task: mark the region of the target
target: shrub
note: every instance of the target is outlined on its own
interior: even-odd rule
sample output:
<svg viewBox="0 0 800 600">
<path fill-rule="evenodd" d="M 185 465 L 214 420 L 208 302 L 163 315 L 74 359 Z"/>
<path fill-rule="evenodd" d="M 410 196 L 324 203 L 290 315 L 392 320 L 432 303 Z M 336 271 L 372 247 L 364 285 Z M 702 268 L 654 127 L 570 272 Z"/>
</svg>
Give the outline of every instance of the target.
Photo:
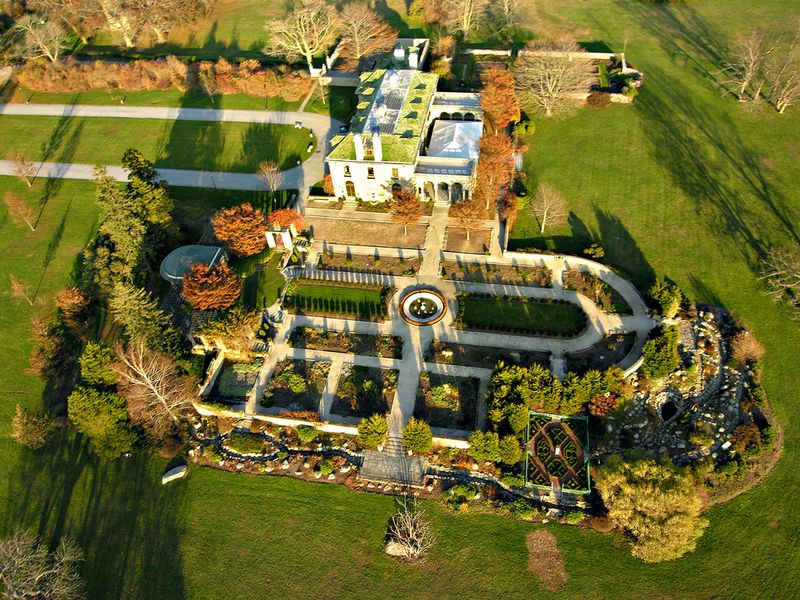
<svg viewBox="0 0 800 600">
<path fill-rule="evenodd" d="M 673 318 L 677 313 L 683 300 L 683 295 L 677 285 L 669 281 L 665 278 L 661 277 L 654 283 L 648 291 L 648 296 L 658 309 L 661 315 L 667 318 Z"/>
<path fill-rule="evenodd" d="M 569 510 L 564 515 L 564 521 L 568 524 L 572 525 L 576 525 L 582 521 L 583 521 L 585 515 L 582 511 L 578 510 Z"/>
<path fill-rule="evenodd" d="M 103 387 L 115 385 L 118 381 L 118 377 L 116 373 L 109 368 L 114 359 L 114 354 L 111 348 L 101 343 L 88 342 L 80 357 L 81 377 L 84 382 L 90 385 Z"/>
<path fill-rule="evenodd" d="M 418 508 L 415 500 L 403 500 L 397 513 L 390 520 L 388 535 L 390 541 L 394 546 L 394 550 L 406 559 L 419 559 L 427 553 L 433 544 L 434 538 L 431 527 L 422 510 Z"/>
<path fill-rule="evenodd" d="M 17 404 L 15 414 L 12 420 L 12 428 L 11 437 L 19 444 L 31 449 L 37 449 L 43 447 L 46 443 L 53 430 L 53 419 L 43 413 L 28 411 Z"/>
<path fill-rule="evenodd" d="M 700 428 L 691 432 L 688 437 L 689 443 L 699 448 L 708 448 L 714 443 L 714 436 L 704 429 Z"/>
<path fill-rule="evenodd" d="M 754 449 L 756 452 L 762 446 L 762 437 L 758 426 L 753 423 L 745 423 L 737 426 L 734 430 L 731 439 L 733 449 L 741 456 L 746 457 L 748 454 L 747 449 Z"/>
<path fill-rule="evenodd" d="M 127 409 L 124 399 L 115 393 L 107 392 L 88 387 L 79 386 L 68 397 L 68 415 L 77 430 L 89 437 L 96 453 L 103 458 L 113 459 L 123 453 L 130 451 L 136 439 L 128 421 Z"/>
<path fill-rule="evenodd" d="M 335 469 L 333 462 L 329 459 L 324 459 L 319 465 L 319 471 L 323 476 L 327 476 L 333 473 Z"/>
<path fill-rule="evenodd" d="M 501 439 L 498 446 L 498 461 L 506 465 L 512 466 L 520 462 L 523 457 L 523 452 L 518 439 L 515 436 L 509 435 Z"/>
<path fill-rule="evenodd" d="M 486 461 L 493 462 L 499 460 L 499 439 L 497 434 L 493 432 L 488 432 L 476 431 L 469 437 L 469 447 L 468 452 L 471 457 L 478 461 Z"/>
<path fill-rule="evenodd" d="M 374 414 L 369 417 L 362 419 L 358 426 L 358 435 L 360 440 L 363 445 L 370 448 L 374 448 L 380 445 L 383 445 L 388 435 L 388 424 L 384 415 Z"/>
<path fill-rule="evenodd" d="M 403 444 L 406 449 L 418 454 L 424 454 L 429 452 L 432 448 L 432 440 L 433 436 L 429 425 L 424 421 L 416 418 L 412 416 L 403 428 Z"/>
<path fill-rule="evenodd" d="M 265 438 L 245 433 L 233 433 L 225 440 L 224 445 L 231 450 L 239 454 L 257 454 L 261 452 L 264 446 Z"/>
<path fill-rule="evenodd" d="M 447 383 L 432 387 L 430 391 L 431 395 L 431 401 L 434 406 L 442 408 L 446 408 L 452 410 L 458 410 L 459 406 L 459 399 L 458 388 L 450 384 Z"/>
<path fill-rule="evenodd" d="M 679 357 L 677 345 L 679 332 L 676 326 L 660 328 L 651 332 L 651 338 L 644 344 L 642 352 L 644 360 L 641 368 L 644 375 L 652 379 L 662 378 L 676 370 L 679 365 Z"/>
<path fill-rule="evenodd" d="M 593 92 L 589 94 L 586 100 L 587 105 L 591 107 L 598 108 L 603 108 L 607 107 L 611 104 L 611 100 L 609 94 L 601 92 Z"/>
<path fill-rule="evenodd" d="M 477 496 L 477 490 L 476 490 L 470 486 L 463 484 L 455 484 L 444 493 L 448 496 L 450 502 L 457 504 L 472 500 Z"/>
<path fill-rule="evenodd" d="M 765 352 L 764 348 L 750 331 L 746 330 L 735 335 L 731 341 L 732 356 L 734 360 L 743 365 L 759 361 L 763 359 Z"/>
<path fill-rule="evenodd" d="M 619 399 L 617 396 L 607 392 L 608 393 L 595 395 L 589 403 L 589 412 L 594 416 L 605 418 L 612 414 L 619 407 Z"/>
<path fill-rule="evenodd" d="M 300 425 L 296 428 L 298 437 L 302 444 L 306 445 L 311 443 L 318 438 L 321 432 L 315 428 L 311 426 L 305 425 Z"/>
</svg>

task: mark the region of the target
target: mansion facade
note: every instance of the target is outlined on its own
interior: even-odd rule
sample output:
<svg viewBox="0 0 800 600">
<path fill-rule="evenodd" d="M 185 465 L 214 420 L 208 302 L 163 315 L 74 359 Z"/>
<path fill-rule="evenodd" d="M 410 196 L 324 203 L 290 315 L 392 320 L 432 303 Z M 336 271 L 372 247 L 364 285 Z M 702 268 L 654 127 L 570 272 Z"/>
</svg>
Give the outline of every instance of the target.
<svg viewBox="0 0 800 600">
<path fill-rule="evenodd" d="M 478 93 L 437 92 L 438 76 L 415 69 L 416 61 L 410 60 L 405 65 L 396 63 L 388 68 L 363 73 L 356 91 L 358 104 L 347 133 L 334 137 L 332 147 L 325 159 L 336 197 L 349 202 L 379 202 L 388 200 L 396 189 L 414 188 L 422 200 L 446 204 L 469 199 L 472 193 L 478 156 L 478 144 L 483 132 L 483 116 Z"/>
</svg>

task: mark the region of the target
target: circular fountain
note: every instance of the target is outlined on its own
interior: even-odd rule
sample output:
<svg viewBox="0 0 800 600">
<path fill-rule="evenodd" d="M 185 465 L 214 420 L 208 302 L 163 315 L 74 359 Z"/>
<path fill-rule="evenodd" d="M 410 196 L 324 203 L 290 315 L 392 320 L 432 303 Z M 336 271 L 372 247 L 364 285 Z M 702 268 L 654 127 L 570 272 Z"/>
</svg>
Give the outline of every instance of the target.
<svg viewBox="0 0 800 600">
<path fill-rule="evenodd" d="M 405 321 L 413 325 L 420 326 L 433 325 L 443 318 L 447 310 L 445 300 L 439 293 L 431 289 L 421 289 L 412 291 L 404 295 L 400 302 L 399 306 L 401 315 Z"/>
</svg>

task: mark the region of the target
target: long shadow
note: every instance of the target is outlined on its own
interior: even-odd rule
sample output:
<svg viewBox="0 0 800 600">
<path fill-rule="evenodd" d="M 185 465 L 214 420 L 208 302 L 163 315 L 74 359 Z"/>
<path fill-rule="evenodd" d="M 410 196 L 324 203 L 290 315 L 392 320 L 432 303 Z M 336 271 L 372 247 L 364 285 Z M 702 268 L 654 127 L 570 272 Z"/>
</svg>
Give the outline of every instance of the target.
<svg viewBox="0 0 800 600">
<path fill-rule="evenodd" d="M 605 249 L 605 256 L 603 262 L 628 274 L 639 289 L 647 289 L 654 283 L 656 278 L 654 270 L 643 254 L 638 244 L 620 218 L 595 206 L 594 210 L 598 225 L 598 243 Z"/>
<path fill-rule="evenodd" d="M 674 182 L 694 204 L 695 213 L 704 220 L 711 231 L 736 239 L 746 260 L 757 271 L 759 257 L 763 256 L 771 241 L 763 235 L 772 228 L 765 221 L 773 220 L 796 241 L 800 242 L 796 228 L 797 215 L 782 192 L 774 186 L 760 164 L 758 154 L 746 144 L 729 116 L 720 110 L 712 110 L 703 103 L 680 82 L 659 69 L 651 68 L 650 75 L 661 81 L 657 93 L 644 92 L 634 108 L 647 125 L 644 129 L 649 136 L 653 158 L 666 169 Z"/>
<path fill-rule="evenodd" d="M 82 133 L 84 124 L 82 121 L 78 126 L 73 129 L 65 143 L 58 142 L 58 145 L 61 149 L 55 162 L 67 165 L 72 162 L 73 157 Z M 39 200 L 39 211 L 36 221 L 37 225 L 51 197 L 57 193 L 63 185 L 64 180 L 59 177 L 48 177 L 45 182 Z M 57 169 L 56 176 L 68 167 L 64 166 Z"/>
<path fill-rule="evenodd" d="M 46 449 L 36 452 L 26 452 L 9 482 L 10 504 L 5 512 L 7 528 L 21 525 L 35 530 L 53 545 L 63 536 L 73 537 L 84 550 L 83 576 L 88 598 L 158 597 L 163 598 L 184 598 L 178 517 L 185 487 L 183 482 L 162 488 L 152 464 L 145 455 L 101 463 L 89 448 L 85 437 L 65 431 Z"/>
</svg>

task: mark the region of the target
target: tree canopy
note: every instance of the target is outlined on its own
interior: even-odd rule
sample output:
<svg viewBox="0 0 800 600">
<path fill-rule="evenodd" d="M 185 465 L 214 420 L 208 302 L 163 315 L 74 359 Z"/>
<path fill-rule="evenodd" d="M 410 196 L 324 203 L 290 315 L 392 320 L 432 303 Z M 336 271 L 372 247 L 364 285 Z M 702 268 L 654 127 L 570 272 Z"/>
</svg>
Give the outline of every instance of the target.
<svg viewBox="0 0 800 600">
<path fill-rule="evenodd" d="M 103 458 L 112 459 L 131 449 L 136 439 L 136 435 L 131 429 L 128 421 L 126 404 L 122 397 L 115 393 L 79 385 L 68 397 L 68 416 L 78 431 L 88 436 L 96 453 Z"/>
<path fill-rule="evenodd" d="M 202 310 L 216 310 L 228 308 L 234 304 L 241 293 L 242 279 L 228 266 L 227 262 L 221 262 L 211 266 L 200 264 L 194 266 L 184 277 L 182 283 L 182 294 L 192 307 Z"/>
<path fill-rule="evenodd" d="M 263 250 L 267 243 L 265 234 L 266 220 L 263 212 L 252 207 L 251 203 L 245 203 L 238 206 L 222 209 L 218 211 L 212 216 L 211 221 L 216 237 L 225 244 L 234 254 L 244 257 L 253 255 Z"/>
</svg>

